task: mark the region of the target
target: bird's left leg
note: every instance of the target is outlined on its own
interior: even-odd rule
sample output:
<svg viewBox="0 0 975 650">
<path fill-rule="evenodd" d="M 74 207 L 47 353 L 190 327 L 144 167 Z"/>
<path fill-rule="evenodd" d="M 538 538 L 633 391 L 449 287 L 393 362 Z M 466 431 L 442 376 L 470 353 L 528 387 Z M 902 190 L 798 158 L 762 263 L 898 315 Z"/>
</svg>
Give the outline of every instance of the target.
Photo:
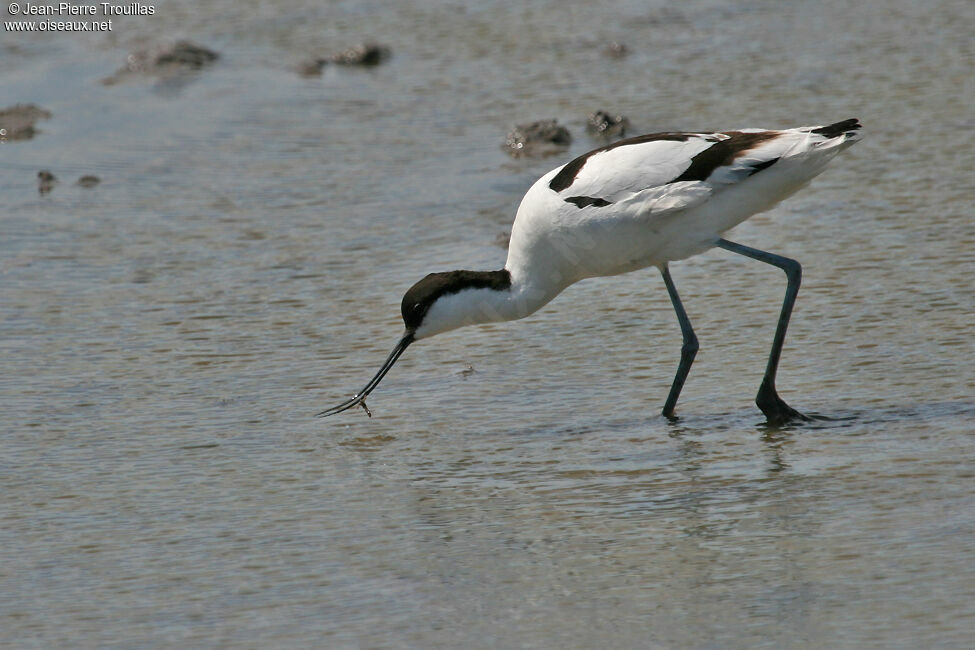
<svg viewBox="0 0 975 650">
<path fill-rule="evenodd" d="M 699 347 L 698 341 L 671 277 L 668 266 L 664 264 L 660 268 L 664 280 L 681 328 L 683 339 L 680 363 L 669 394 L 662 412 L 667 418 L 674 418 L 674 409 L 678 398 Z"/>
<path fill-rule="evenodd" d="M 778 396 L 775 386 L 775 380 L 780 356 L 791 314 L 801 281 L 801 265 L 795 260 L 725 240 L 720 238 L 716 246 L 781 268 L 786 274 L 788 283 L 764 377 L 755 402 L 766 416 L 769 423 L 773 425 L 781 425 L 791 421 L 802 420 L 807 421 L 811 419 L 792 408 Z"/>
</svg>

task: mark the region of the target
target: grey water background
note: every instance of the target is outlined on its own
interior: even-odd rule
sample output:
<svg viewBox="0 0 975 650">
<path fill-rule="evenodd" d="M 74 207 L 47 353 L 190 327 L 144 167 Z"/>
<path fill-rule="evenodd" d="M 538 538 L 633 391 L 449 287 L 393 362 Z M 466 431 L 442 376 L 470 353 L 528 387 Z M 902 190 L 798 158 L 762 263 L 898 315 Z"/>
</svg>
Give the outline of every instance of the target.
<svg viewBox="0 0 975 650">
<path fill-rule="evenodd" d="M 4 647 L 835 647 L 965 647 L 975 635 L 975 236 L 973 172 L 975 5 L 964 0 L 867 2 L 463 2 L 459 1 L 159 2 L 154 16 L 117 18 L 111 34 L 0 34 L 0 107 L 31 101 L 53 112 L 31 141 L 0 143 L 0 644 Z M 679 357 L 680 333 L 662 281 L 654 270 L 580 283 L 526 321 L 459 330 L 412 346 L 369 401 L 375 418 L 356 410 L 322 421 L 313 414 L 348 397 L 372 375 L 401 332 L 399 301 L 406 288 L 430 270 L 501 267 L 504 237 L 524 190 L 543 172 L 599 144 L 583 132 L 585 116 L 598 108 L 626 114 L 637 132 L 796 126 L 860 117 L 865 137 L 798 196 L 737 228 L 729 238 L 799 259 L 805 275 L 780 369 L 779 390 L 793 406 L 834 419 L 780 430 L 765 426 L 753 403 L 785 284 L 781 271 L 719 250 L 673 265 L 673 273 L 702 344 L 672 424 L 659 415 Z M 129 51 L 184 36 L 222 53 L 217 65 L 175 83 L 146 78 L 104 87 Z M 554 116 L 571 128 L 572 148 L 552 158 L 509 158 L 499 147 L 511 125 Z M 386 43 L 394 56 L 376 69 L 327 67 L 320 78 L 295 74 L 297 61 L 366 40 Z M 35 175 L 51 169 L 62 182 L 41 197 Z M 72 184 L 83 173 L 103 178 L 92 190 Z M 624 59 L 603 54 L 614 40 L 628 46 Z"/>
</svg>

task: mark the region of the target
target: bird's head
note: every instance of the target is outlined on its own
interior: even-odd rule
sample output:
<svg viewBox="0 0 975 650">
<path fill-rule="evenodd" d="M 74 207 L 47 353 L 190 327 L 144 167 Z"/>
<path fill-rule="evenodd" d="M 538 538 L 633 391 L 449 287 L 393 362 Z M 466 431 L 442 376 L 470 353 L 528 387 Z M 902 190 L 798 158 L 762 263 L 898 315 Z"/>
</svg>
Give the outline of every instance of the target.
<svg viewBox="0 0 975 650">
<path fill-rule="evenodd" d="M 466 325 L 496 320 L 490 306 L 490 298 L 506 292 L 511 287 L 511 276 L 507 270 L 495 271 L 472 271 L 457 270 L 429 274 L 412 286 L 403 297 L 401 309 L 406 331 L 413 331 L 416 341 Z"/>
<path fill-rule="evenodd" d="M 511 276 L 507 270 L 495 271 L 458 271 L 430 273 L 412 286 L 404 295 L 401 306 L 405 332 L 377 373 L 362 390 L 344 403 L 317 414 L 321 417 L 332 415 L 362 404 L 365 409 L 364 400 L 388 372 L 409 345 L 415 341 L 466 325 L 500 319 L 496 310 L 492 309 L 486 296 L 505 292 L 511 287 Z"/>
</svg>

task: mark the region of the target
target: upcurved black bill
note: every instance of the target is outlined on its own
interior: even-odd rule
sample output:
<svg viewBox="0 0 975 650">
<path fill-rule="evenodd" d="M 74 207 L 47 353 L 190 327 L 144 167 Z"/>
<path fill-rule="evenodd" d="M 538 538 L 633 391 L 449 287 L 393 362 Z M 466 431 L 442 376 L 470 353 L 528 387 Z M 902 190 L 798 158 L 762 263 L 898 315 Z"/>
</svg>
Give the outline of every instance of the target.
<svg viewBox="0 0 975 650">
<path fill-rule="evenodd" d="M 325 417 L 336 414 L 364 403 L 365 399 L 369 394 L 380 382 L 404 351 L 414 340 L 412 332 L 408 332 L 397 344 L 375 376 L 369 381 L 367 385 L 350 399 L 336 406 L 323 411 L 317 414 L 317 417 Z M 371 416 L 367 407 L 366 412 Z"/>
</svg>

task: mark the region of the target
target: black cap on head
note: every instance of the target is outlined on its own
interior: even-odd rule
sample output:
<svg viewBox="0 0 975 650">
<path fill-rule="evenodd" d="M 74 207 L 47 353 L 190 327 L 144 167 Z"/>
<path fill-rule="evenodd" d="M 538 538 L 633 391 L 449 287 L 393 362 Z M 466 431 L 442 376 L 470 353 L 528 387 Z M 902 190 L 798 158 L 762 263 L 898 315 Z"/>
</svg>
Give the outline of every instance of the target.
<svg viewBox="0 0 975 650">
<path fill-rule="evenodd" d="M 407 331 L 415 331 L 421 324 L 431 305 L 442 296 L 456 293 L 469 288 L 488 288 L 501 291 L 511 287 L 511 276 L 507 270 L 497 271 L 469 271 L 459 270 L 429 274 L 411 287 L 404 296 L 401 306 L 402 315 Z"/>
</svg>

